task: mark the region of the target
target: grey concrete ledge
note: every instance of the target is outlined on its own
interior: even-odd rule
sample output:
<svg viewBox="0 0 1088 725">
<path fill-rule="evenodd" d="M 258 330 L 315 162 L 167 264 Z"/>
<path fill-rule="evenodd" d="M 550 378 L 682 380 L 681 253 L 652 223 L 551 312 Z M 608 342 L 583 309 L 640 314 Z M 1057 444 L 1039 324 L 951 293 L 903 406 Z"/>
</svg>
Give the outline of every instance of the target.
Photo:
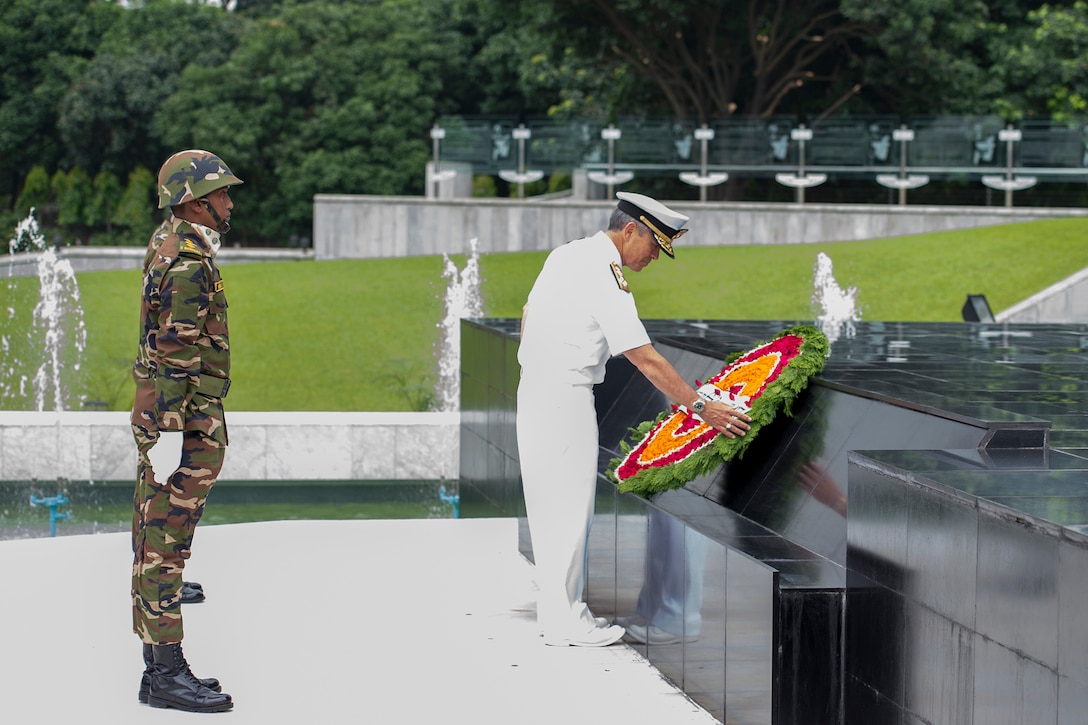
<svg viewBox="0 0 1088 725">
<path fill-rule="evenodd" d="M 1058 323 L 1079 322 L 1088 320 L 1088 267 L 1075 273 L 1069 277 L 994 315 L 996 322 L 1037 323 Z"/>
<path fill-rule="evenodd" d="M 69 262 L 76 273 L 114 270 L 141 269 L 146 251 L 144 247 L 95 247 L 69 246 L 56 249 L 58 258 Z M 217 255 L 217 261 L 222 265 L 240 263 L 311 260 L 315 257 L 312 249 L 249 248 L 235 247 L 223 247 Z M 42 252 L 23 252 L 5 257 L 0 263 L 0 279 L 38 275 L 37 265 Z"/>
<path fill-rule="evenodd" d="M 372 258 L 466 253 L 470 239 L 477 239 L 480 253 L 550 250 L 562 242 L 602 229 L 615 202 L 583 201 L 567 197 L 550 200 L 516 199 L 433 199 L 406 197 L 319 194 L 314 197 L 314 247 L 316 260 Z M 1088 210 L 1077 208 L 979 207 L 711 202 L 664 200 L 668 205 L 690 216 L 689 232 L 681 243 L 688 246 L 716 246 L 761 244 L 804 244 L 873 239 L 1055 218 L 1088 216 Z"/>
<path fill-rule="evenodd" d="M 230 443 L 220 479 L 235 481 L 286 480 L 423 480 L 456 479 L 459 474 L 459 412 L 227 412 L 227 423 Z M 64 479 L 98 481 L 134 480 L 137 452 L 126 412 L 62 412 L 4 411 L 0 413 L 0 481 Z"/>
</svg>

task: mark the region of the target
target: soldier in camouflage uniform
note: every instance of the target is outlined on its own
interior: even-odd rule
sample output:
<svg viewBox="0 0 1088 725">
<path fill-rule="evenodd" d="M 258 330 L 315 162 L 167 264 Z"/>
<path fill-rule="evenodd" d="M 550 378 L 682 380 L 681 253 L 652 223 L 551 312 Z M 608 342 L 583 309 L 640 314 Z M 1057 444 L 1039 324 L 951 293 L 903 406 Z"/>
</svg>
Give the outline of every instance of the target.
<svg viewBox="0 0 1088 725">
<path fill-rule="evenodd" d="M 182 571 L 208 494 L 221 469 L 228 440 L 222 403 L 229 387 L 230 361 L 225 290 L 215 257 L 233 209 L 228 187 L 242 183 L 217 156 L 201 149 L 176 153 L 163 164 L 158 177 L 158 207 L 172 212 L 150 239 L 144 266 L 141 312 L 141 335 L 133 373 L 137 388 L 131 421 L 139 455 L 134 501 L 132 598 L 134 631 L 143 641 L 145 667 L 138 698 L 154 707 L 200 712 L 217 712 L 232 709 L 232 697 L 222 693 L 218 680 L 194 678 L 181 650 L 183 631 L 181 608 Z"/>
</svg>

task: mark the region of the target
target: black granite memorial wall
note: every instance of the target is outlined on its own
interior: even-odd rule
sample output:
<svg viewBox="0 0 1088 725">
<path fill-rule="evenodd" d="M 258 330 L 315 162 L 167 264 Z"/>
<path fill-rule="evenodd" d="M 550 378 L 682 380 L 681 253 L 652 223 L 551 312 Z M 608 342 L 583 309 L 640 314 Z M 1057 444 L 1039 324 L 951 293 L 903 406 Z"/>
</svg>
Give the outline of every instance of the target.
<svg viewBox="0 0 1088 725">
<path fill-rule="evenodd" d="M 855 333 L 834 339 L 826 367 L 786 416 L 763 429 L 744 455 L 681 489 L 645 498 L 619 492 L 603 474 L 629 428 L 656 415 L 667 403 L 622 357 L 610 362 L 606 381 L 596 389 L 601 449 L 596 514 L 590 540 L 586 597 L 597 614 L 639 621 L 640 600 L 680 595 L 686 615 L 676 643 L 635 644 L 660 671 L 724 723 L 1073 723 L 1088 712 L 1088 629 L 1077 621 L 1078 605 L 1088 590 L 1088 326 L 933 323 L 857 323 Z M 531 560 L 531 542 L 522 506 L 515 431 L 517 320 L 475 320 L 462 325 L 461 514 L 518 516 L 522 551 Z M 649 321 L 647 327 L 658 348 L 686 378 L 702 380 L 719 370 L 725 356 L 769 339 L 793 322 Z"/>
</svg>

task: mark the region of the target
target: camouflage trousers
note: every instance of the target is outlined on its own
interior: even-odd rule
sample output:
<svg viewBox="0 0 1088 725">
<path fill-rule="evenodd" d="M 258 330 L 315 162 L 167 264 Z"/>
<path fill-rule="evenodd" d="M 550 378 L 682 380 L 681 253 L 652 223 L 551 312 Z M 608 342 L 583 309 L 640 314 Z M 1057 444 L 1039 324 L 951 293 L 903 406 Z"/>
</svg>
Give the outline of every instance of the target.
<svg viewBox="0 0 1088 725">
<path fill-rule="evenodd" d="M 133 432 L 140 453 L 135 491 L 132 540 L 134 556 L 132 578 L 133 630 L 146 644 L 168 644 L 183 641 L 183 631 L 180 592 L 185 561 L 190 557 L 193 535 L 204 509 L 206 498 L 217 478 L 224 461 L 225 445 L 199 432 L 185 432 L 180 468 L 162 486 L 154 480 L 148 453 L 159 435 L 133 424 Z"/>
</svg>

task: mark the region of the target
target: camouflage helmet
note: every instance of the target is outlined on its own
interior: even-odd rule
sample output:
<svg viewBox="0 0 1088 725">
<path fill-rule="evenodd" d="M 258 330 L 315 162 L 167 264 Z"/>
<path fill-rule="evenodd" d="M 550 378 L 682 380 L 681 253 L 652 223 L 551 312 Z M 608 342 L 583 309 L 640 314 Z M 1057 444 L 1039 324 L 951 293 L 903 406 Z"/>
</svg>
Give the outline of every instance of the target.
<svg viewBox="0 0 1088 725">
<path fill-rule="evenodd" d="M 207 151 L 195 149 L 176 152 L 161 167 L 158 176 L 158 208 L 162 209 L 203 197 L 216 190 L 228 186 L 242 184 L 242 180 L 236 177 L 219 157 Z"/>
</svg>

